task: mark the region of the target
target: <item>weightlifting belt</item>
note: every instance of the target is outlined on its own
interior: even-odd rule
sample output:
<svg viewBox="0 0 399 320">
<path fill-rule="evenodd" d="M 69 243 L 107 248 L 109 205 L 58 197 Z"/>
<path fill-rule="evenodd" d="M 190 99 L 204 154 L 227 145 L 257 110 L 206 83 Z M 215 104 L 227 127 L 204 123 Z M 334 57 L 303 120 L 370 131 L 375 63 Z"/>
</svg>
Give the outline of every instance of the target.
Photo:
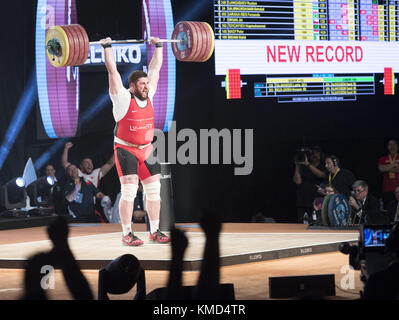
<svg viewBox="0 0 399 320">
<path fill-rule="evenodd" d="M 143 149 L 148 146 L 152 144 L 150 143 L 142 145 L 140 145 L 132 144 L 121 139 L 117 137 L 114 137 L 114 143 L 116 143 L 124 145 L 130 147 L 136 148 L 140 150 Z"/>
</svg>

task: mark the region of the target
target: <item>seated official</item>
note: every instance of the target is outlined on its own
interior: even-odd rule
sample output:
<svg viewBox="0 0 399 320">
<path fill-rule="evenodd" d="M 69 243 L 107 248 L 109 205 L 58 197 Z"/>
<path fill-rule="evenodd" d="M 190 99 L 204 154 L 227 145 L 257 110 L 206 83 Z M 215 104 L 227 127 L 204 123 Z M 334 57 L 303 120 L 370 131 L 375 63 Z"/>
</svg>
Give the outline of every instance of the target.
<svg viewBox="0 0 399 320">
<path fill-rule="evenodd" d="M 68 177 L 64 187 L 64 193 L 65 197 L 68 202 L 68 210 L 75 222 L 101 222 L 102 220 L 100 215 L 96 213 L 94 197 L 98 199 L 104 198 L 104 194 L 99 191 L 90 181 L 85 181 L 83 177 L 79 177 L 78 168 L 74 165 L 70 165 L 66 168 Z"/>
<path fill-rule="evenodd" d="M 368 185 L 365 181 L 357 180 L 352 185 L 353 190 L 352 194 L 349 198 L 349 203 L 351 207 L 351 219 L 352 224 L 385 224 L 385 218 L 384 213 L 381 212 L 380 208 L 380 204 L 377 198 L 371 195 L 368 190 Z"/>
</svg>

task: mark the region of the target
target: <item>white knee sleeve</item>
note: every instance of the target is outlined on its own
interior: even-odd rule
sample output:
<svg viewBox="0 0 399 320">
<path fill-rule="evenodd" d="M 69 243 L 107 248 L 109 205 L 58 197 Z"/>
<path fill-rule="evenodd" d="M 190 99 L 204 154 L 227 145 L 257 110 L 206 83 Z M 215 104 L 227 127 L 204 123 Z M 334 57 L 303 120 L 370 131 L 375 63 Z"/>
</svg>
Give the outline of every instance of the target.
<svg viewBox="0 0 399 320">
<path fill-rule="evenodd" d="M 121 184 L 121 199 L 131 202 L 134 202 L 137 192 L 138 188 L 138 185 L 136 184 Z"/>
<path fill-rule="evenodd" d="M 160 193 L 161 185 L 160 181 L 156 181 L 143 185 L 143 187 L 146 197 L 147 200 L 154 201 L 161 200 Z"/>
</svg>

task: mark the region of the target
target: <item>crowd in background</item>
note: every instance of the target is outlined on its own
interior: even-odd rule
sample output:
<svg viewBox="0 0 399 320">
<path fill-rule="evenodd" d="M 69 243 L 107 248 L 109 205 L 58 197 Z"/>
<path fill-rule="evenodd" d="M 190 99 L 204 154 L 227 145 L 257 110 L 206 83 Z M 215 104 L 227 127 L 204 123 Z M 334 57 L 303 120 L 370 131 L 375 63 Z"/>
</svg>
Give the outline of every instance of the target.
<svg viewBox="0 0 399 320">
<path fill-rule="evenodd" d="M 369 183 L 360 177 L 356 177 L 350 170 L 343 167 L 338 156 L 332 154 L 325 156 L 319 146 L 299 150 L 295 155 L 295 169 L 292 181 L 297 185 L 297 193 L 296 202 L 298 223 L 320 223 L 320 216 L 323 203 L 326 196 L 332 194 L 340 194 L 344 196 L 350 207 L 350 213 L 347 224 L 388 224 L 399 220 L 399 158 L 398 154 L 399 146 L 397 140 L 391 139 L 387 145 L 387 155 L 380 158 L 376 166 L 383 176 L 382 187 L 374 189 L 382 191 L 376 196 L 369 192 Z"/>
</svg>

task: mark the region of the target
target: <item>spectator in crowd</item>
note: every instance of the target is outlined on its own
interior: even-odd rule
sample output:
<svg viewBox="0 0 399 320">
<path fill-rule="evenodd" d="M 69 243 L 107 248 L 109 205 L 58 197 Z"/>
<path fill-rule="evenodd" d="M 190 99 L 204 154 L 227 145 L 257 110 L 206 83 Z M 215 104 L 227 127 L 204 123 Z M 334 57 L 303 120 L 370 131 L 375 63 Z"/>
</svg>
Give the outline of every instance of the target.
<svg viewBox="0 0 399 320">
<path fill-rule="evenodd" d="M 206 237 L 200 273 L 196 285 L 192 288 L 186 288 L 182 286 L 183 257 L 188 244 L 188 240 L 182 230 L 172 227 L 171 232 L 172 260 L 170 265 L 170 269 L 167 286 L 158 291 L 156 290 L 148 295 L 146 299 L 153 300 L 214 300 L 233 299 L 230 291 L 226 290 L 220 284 L 219 238 L 222 225 L 221 221 L 216 212 L 207 209 L 202 211 L 200 221 L 201 228 L 204 232 Z"/>
<path fill-rule="evenodd" d="M 24 293 L 22 297 L 23 300 L 46 300 L 47 296 L 42 285 L 43 278 L 42 267 L 46 265 L 61 269 L 67 286 L 75 300 L 93 300 L 93 295 L 86 279 L 79 269 L 79 266 L 71 251 L 67 240 L 69 231 L 67 223 L 63 217 L 58 217 L 51 222 L 47 229 L 48 235 L 53 245 L 53 249 L 48 252 L 42 252 L 35 255 L 29 259 L 25 271 Z"/>
<path fill-rule="evenodd" d="M 113 154 L 110 159 L 100 168 L 94 169 L 93 163 L 90 158 L 85 158 L 81 161 L 80 166 L 78 170 L 79 176 L 84 178 L 86 181 L 90 181 L 97 189 L 99 187 L 100 181 L 112 168 L 115 164 L 115 159 Z M 67 142 L 64 149 L 61 160 L 62 166 L 66 169 L 71 164 L 68 160 L 69 149 L 73 147 L 72 142 Z"/>
<path fill-rule="evenodd" d="M 186 300 L 188 297 L 185 295 L 182 283 L 183 266 L 183 262 L 184 254 L 188 245 L 188 240 L 183 231 L 173 227 L 171 230 L 171 236 L 172 258 L 168 280 L 167 286 L 165 299 L 170 300 Z"/>
<path fill-rule="evenodd" d="M 398 140 L 392 139 L 388 141 L 387 147 L 388 151 L 388 155 L 381 157 L 378 162 L 378 167 L 379 171 L 383 173 L 382 191 L 381 195 L 384 203 L 384 208 L 390 202 L 394 200 L 393 194 L 395 186 L 399 184 L 399 171 Z"/>
<path fill-rule="evenodd" d="M 50 265 L 53 263 L 50 254 L 46 252 L 40 252 L 30 257 L 27 261 L 25 269 L 24 280 L 24 293 L 21 299 L 24 300 L 47 300 L 47 296 L 41 282 L 43 278 L 42 267 L 46 265 Z"/>
<path fill-rule="evenodd" d="M 321 156 L 322 156 L 321 147 L 316 146 L 311 149 L 310 157 L 304 156 L 304 161 L 295 161 L 295 171 L 292 179 L 297 186 L 296 207 L 297 205 L 297 222 L 302 224 L 305 211 L 309 216 L 313 210 L 313 202 L 317 195 L 317 189 L 321 182 L 322 182 L 326 175 L 324 168 L 323 168 Z"/>
<path fill-rule="evenodd" d="M 52 177 L 55 183 L 59 181 L 58 180 L 56 176 L 56 171 L 53 165 L 51 164 L 47 164 L 45 167 L 45 175 L 48 176 Z"/>
<path fill-rule="evenodd" d="M 338 193 L 338 192 L 332 184 L 328 184 L 324 186 L 321 186 L 324 190 L 325 195 L 333 195 Z M 322 209 L 322 205 L 325 197 L 316 197 L 313 203 L 313 206 L 314 210 L 319 211 Z"/>
<path fill-rule="evenodd" d="M 366 283 L 364 289 L 363 300 L 399 300 L 399 224 L 395 223 L 389 236 L 386 242 L 386 253 L 391 257 L 391 262 L 387 269 L 371 274 Z"/>
<path fill-rule="evenodd" d="M 349 199 L 349 204 L 351 208 L 351 219 L 352 224 L 382 224 L 385 222 L 385 218 L 384 214 L 380 210 L 380 204 L 377 198 L 370 194 L 369 193 L 368 186 L 367 182 L 362 180 L 358 180 L 353 183 L 353 192 Z"/>
<path fill-rule="evenodd" d="M 353 174 L 350 170 L 340 168 L 340 162 L 338 158 L 334 155 L 328 155 L 325 160 L 325 166 L 328 172 L 326 180 L 326 184 L 330 184 L 334 186 L 338 193 L 344 195 L 348 199 L 351 193 L 352 185 L 356 180 Z M 318 192 L 324 195 L 326 195 L 325 189 L 319 188 Z"/>
<path fill-rule="evenodd" d="M 399 220 L 399 185 L 396 185 L 394 189 L 394 198 L 396 199 L 390 202 L 389 202 L 387 206 L 388 216 L 389 223 L 396 222 L 398 222 Z"/>
<path fill-rule="evenodd" d="M 329 184 L 325 186 L 325 191 L 326 195 L 327 195 L 331 194 L 329 195 L 337 194 L 338 192 L 336 188 L 333 186 L 335 185 Z"/>
<path fill-rule="evenodd" d="M 197 283 L 196 289 L 194 293 L 194 300 L 215 300 L 222 299 L 221 294 L 221 290 L 219 282 L 220 281 L 219 238 L 222 225 L 217 213 L 207 209 L 202 211 L 202 214 L 200 220 L 200 225 L 206 236 L 206 239 L 200 273 Z"/>
<path fill-rule="evenodd" d="M 79 177 L 78 168 L 74 165 L 68 165 L 67 172 L 68 178 L 64 187 L 64 193 L 65 197 L 68 202 L 68 206 L 69 212 L 76 222 L 105 222 L 105 218 L 99 212 L 95 210 L 95 203 L 94 199 L 103 199 L 106 197 L 89 181 L 85 181 L 83 177 Z"/>
</svg>

